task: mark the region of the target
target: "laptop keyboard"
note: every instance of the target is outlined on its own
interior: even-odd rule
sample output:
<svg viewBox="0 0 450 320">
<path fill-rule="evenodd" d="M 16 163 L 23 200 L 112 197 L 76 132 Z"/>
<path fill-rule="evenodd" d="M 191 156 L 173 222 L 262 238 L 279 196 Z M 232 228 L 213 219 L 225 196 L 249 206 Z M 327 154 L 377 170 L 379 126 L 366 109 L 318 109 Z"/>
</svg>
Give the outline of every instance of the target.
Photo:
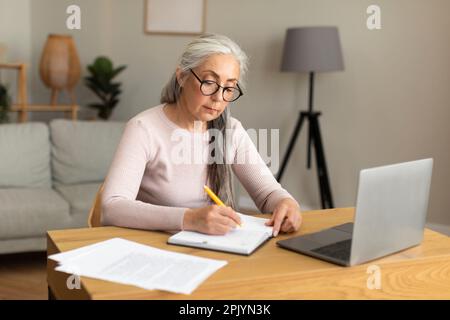
<svg viewBox="0 0 450 320">
<path fill-rule="evenodd" d="M 316 253 L 334 258 L 339 260 L 348 261 L 350 258 L 351 249 L 351 245 L 352 239 L 348 239 L 348 240 L 341 241 L 330 245 L 328 245 L 312 250 L 311 251 Z"/>
</svg>

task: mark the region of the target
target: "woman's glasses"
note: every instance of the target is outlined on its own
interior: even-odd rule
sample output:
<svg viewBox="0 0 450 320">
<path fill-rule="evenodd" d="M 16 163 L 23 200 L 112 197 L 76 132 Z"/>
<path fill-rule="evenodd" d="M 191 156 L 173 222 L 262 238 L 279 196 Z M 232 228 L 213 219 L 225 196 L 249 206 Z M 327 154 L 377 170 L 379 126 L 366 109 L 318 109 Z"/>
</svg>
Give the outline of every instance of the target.
<svg viewBox="0 0 450 320">
<path fill-rule="evenodd" d="M 231 102 L 235 101 L 244 94 L 237 83 L 237 87 L 224 87 L 220 85 L 216 82 L 212 80 L 201 80 L 195 73 L 191 68 L 190 70 L 192 73 L 200 83 L 200 90 L 203 95 L 208 96 L 214 95 L 222 87 L 222 94 L 223 100 L 227 102 Z"/>
</svg>

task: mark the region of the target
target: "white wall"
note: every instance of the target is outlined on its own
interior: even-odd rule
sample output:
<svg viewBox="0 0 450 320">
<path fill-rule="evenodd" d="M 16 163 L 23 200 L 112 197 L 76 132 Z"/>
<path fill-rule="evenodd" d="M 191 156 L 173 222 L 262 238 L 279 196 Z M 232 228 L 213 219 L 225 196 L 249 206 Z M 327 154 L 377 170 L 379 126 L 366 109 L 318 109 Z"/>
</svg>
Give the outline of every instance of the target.
<svg viewBox="0 0 450 320">
<path fill-rule="evenodd" d="M 0 0 L 0 43 L 7 45 L 7 51 L 6 58 L 15 61 L 20 61 L 29 62 L 31 54 L 31 46 L 30 39 L 31 31 L 30 8 L 30 0 L 18 0 L 14 1 L 8 0 Z"/>
<path fill-rule="evenodd" d="M 306 109 L 307 89 L 307 76 L 279 72 L 282 47 L 286 28 L 295 26 L 318 25 L 335 25 L 339 27 L 345 60 L 345 72 L 317 74 L 315 107 L 323 112 L 321 123 L 332 188 L 336 206 L 354 206 L 358 171 L 363 168 L 433 156 L 435 161 L 429 217 L 430 222 L 450 225 L 450 198 L 448 194 L 450 175 L 450 126 L 446 125 L 450 117 L 450 44 L 449 40 L 450 26 L 450 2 L 445 0 L 370 0 L 283 0 L 277 1 L 255 0 L 207 0 L 207 31 L 226 34 L 239 43 L 250 56 L 251 62 L 246 95 L 233 107 L 233 114 L 248 128 L 280 128 L 281 150 L 282 155 L 296 120 L 298 109 Z M 31 45 L 34 68 L 32 91 L 36 101 L 48 99 L 48 93 L 38 78 L 37 65 L 47 33 L 69 33 L 74 35 L 83 65 L 89 64 L 98 54 L 108 54 L 116 64 L 127 64 L 128 68 L 120 77 L 124 84 L 123 98 L 112 119 L 127 119 L 144 109 L 158 103 L 161 88 L 168 79 L 183 48 L 193 38 L 188 36 L 147 35 L 143 33 L 144 0 L 97 0 L 69 1 L 36 0 L 31 2 Z M 311 208 L 319 208 L 316 172 L 305 170 L 305 136 L 303 132 L 282 183 L 300 202 Z M 79 4 L 82 10 L 82 31 L 65 30 L 65 8 L 70 4 Z M 366 9 L 371 4 L 380 4 L 382 12 L 382 30 L 370 31 L 365 27 Z M 96 98 L 81 85 L 77 91 L 80 103 L 84 104 Z"/>
<path fill-rule="evenodd" d="M 30 0 L 18 0 L 14 1 L 8 0 L 0 0 L 0 45 L 5 47 L 6 51 L 4 56 L 0 58 L 3 58 L 5 62 L 23 62 L 29 65 L 31 61 L 31 31 L 30 8 Z M 16 98 L 17 88 L 17 73 L 12 70 L 0 70 L 0 82 L 8 85 L 11 95 Z M 11 121 L 15 121 L 17 115 L 10 114 Z M 28 86 L 32 83 L 28 78 Z M 28 92 L 29 96 L 31 92 Z"/>
</svg>

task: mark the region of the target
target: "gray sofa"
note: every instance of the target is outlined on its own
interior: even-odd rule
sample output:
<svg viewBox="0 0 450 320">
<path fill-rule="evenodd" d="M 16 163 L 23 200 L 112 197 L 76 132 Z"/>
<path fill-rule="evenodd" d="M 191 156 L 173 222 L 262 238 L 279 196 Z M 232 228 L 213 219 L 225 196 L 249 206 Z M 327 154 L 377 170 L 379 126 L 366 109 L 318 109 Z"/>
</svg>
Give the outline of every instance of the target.
<svg viewBox="0 0 450 320">
<path fill-rule="evenodd" d="M 97 191 L 107 172 L 124 127 L 123 122 L 110 122 L 74 121 L 60 119 L 51 121 L 48 125 L 44 123 L 8 124 L 0 125 L 0 254 L 31 251 L 46 250 L 46 230 L 86 227 L 88 215 Z"/>
</svg>

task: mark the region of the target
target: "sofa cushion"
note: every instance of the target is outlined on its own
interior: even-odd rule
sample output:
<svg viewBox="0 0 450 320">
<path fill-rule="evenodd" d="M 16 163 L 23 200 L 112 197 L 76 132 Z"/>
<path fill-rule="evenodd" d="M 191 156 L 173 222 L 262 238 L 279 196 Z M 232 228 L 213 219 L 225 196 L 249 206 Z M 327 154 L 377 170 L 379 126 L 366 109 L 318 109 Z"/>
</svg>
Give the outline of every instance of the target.
<svg viewBox="0 0 450 320">
<path fill-rule="evenodd" d="M 89 184 L 65 185 L 59 185 L 54 187 L 60 194 L 69 204 L 70 208 L 70 212 L 72 220 L 72 227 L 87 227 L 87 221 L 90 210 L 94 202 L 97 192 L 100 187 L 101 183 L 87 183 Z"/>
<path fill-rule="evenodd" d="M 49 130 L 44 123 L 36 123 L 14 124 L 4 124 L 0 125 L 0 188 L 23 187 L 51 187 L 50 153 Z"/>
<path fill-rule="evenodd" d="M 21 252 L 45 251 L 47 247 L 47 240 L 46 236 L 40 236 L 42 237 L 23 238 L 0 240 L 0 254 L 16 253 Z"/>
<path fill-rule="evenodd" d="M 62 119 L 58 119 L 50 121 L 50 132 L 52 144 L 52 161 L 53 177 L 56 183 L 63 184 L 71 184 L 91 182 L 100 182 L 104 180 L 123 131 L 125 123 L 121 122 L 79 121 L 73 121 Z"/>
<path fill-rule="evenodd" d="M 69 205 L 57 192 L 49 188 L 9 188 L 7 189 L 0 189 L 0 239 L 21 238 L 41 236 L 45 236 L 47 230 L 57 229 L 61 229 L 70 225 Z"/>
</svg>

